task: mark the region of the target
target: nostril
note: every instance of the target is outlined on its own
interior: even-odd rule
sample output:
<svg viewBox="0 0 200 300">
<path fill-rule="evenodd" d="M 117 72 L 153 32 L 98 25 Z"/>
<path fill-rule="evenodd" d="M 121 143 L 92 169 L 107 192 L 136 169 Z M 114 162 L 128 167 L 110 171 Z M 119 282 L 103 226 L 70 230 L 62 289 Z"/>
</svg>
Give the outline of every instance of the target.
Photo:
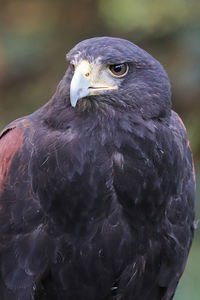
<svg viewBox="0 0 200 300">
<path fill-rule="evenodd" d="M 89 72 L 84 75 L 87 77 L 91 74 Z"/>
</svg>

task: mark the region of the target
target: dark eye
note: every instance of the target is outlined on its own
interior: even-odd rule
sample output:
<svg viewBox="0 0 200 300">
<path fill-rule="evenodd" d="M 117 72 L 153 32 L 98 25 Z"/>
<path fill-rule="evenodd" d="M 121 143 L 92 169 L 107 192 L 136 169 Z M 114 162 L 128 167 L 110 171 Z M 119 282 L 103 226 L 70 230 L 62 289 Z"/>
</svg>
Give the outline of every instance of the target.
<svg viewBox="0 0 200 300">
<path fill-rule="evenodd" d="M 73 74 L 75 69 L 75 68 L 74 64 L 70 63 L 69 65 L 72 72 Z"/>
<path fill-rule="evenodd" d="M 126 75 L 128 71 L 128 64 L 126 63 L 120 63 L 122 64 L 109 65 L 108 67 L 112 74 L 113 75 L 116 77 L 122 77 Z"/>
</svg>

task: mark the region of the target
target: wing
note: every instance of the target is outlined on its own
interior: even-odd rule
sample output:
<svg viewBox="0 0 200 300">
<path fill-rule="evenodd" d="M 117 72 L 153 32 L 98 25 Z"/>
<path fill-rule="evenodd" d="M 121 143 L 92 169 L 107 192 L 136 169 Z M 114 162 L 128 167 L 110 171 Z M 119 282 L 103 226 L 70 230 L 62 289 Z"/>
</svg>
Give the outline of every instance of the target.
<svg viewBox="0 0 200 300">
<path fill-rule="evenodd" d="M 31 157 L 31 140 L 30 136 L 31 126 L 26 120 L 15 123 L 4 130 L 0 136 L 0 299 L 12 300 L 16 299 L 24 300 L 32 299 L 36 283 L 43 273 L 46 267 L 47 261 L 46 257 L 45 244 L 47 244 L 47 236 L 43 228 L 43 224 L 44 220 L 41 211 L 38 200 L 34 197 L 31 187 L 31 172 L 29 172 L 29 161 Z"/>
<path fill-rule="evenodd" d="M 193 236 L 194 226 L 194 172 L 191 152 L 186 132 L 182 122 L 176 113 L 172 112 L 171 120 L 169 125 L 159 121 L 154 121 L 148 122 L 141 120 L 137 134 L 137 125 L 133 133 L 135 136 L 124 141 L 119 149 L 124 158 L 122 162 L 118 159 L 118 166 L 115 167 L 114 184 L 118 200 L 123 207 L 126 220 L 130 225 L 134 239 L 134 246 L 137 252 L 138 274 L 144 269 L 143 276 L 138 277 L 135 275 L 129 280 L 136 281 L 132 295 L 138 290 L 142 299 L 157 299 L 168 300 L 172 298 L 178 282 L 184 269 Z M 145 289 L 139 288 L 139 284 L 146 286 Z M 140 259 L 143 263 L 143 267 L 140 266 Z M 123 169 L 120 167 L 123 162 Z M 152 289 L 146 287 L 150 285 Z M 152 294 L 146 294 L 150 291 Z"/>
<path fill-rule="evenodd" d="M 177 181 L 177 189 L 175 194 L 170 198 L 165 212 L 166 216 L 164 228 L 165 232 L 164 239 L 163 260 L 162 261 L 159 277 L 159 284 L 164 287 L 167 287 L 165 295 L 163 299 L 172 299 L 177 285 L 185 266 L 193 237 L 195 225 L 194 223 L 195 213 L 195 172 L 188 137 L 183 123 L 180 117 L 176 113 L 172 111 L 170 126 L 173 135 L 174 145 L 173 151 L 174 161 L 174 181 Z"/>
</svg>

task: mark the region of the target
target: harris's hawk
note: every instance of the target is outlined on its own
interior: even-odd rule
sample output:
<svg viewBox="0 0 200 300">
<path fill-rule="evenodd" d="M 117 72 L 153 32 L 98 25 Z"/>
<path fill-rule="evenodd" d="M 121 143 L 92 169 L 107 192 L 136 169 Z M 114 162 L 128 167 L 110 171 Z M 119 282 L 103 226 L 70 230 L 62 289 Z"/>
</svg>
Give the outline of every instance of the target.
<svg viewBox="0 0 200 300">
<path fill-rule="evenodd" d="M 87 39 L 76 45 L 67 55 L 69 66 L 54 95 L 48 103 L 31 115 L 18 119 L 6 127 L 0 136 L 0 300 L 7 300 L 134 300 L 168 300 L 172 299 L 180 277 L 184 269 L 193 236 L 194 226 L 194 175 L 191 152 L 185 128 L 179 116 L 171 110 L 170 87 L 167 75 L 160 63 L 146 52 L 127 40 L 107 37 Z"/>
</svg>

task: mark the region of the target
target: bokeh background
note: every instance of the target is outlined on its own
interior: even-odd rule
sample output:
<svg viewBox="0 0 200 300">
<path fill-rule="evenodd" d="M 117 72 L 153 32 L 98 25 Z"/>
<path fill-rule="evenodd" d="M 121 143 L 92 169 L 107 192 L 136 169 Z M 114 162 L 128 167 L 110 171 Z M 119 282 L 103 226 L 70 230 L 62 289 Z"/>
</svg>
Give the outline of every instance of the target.
<svg viewBox="0 0 200 300">
<path fill-rule="evenodd" d="M 199 217 L 199 209 L 200 189 L 199 185 L 200 153 L 200 19 L 200 0 L 169 0 L 165 1 L 157 0 L 72 0 L 65 1 L 53 0 L 0 0 L 0 130 L 4 127 L 7 123 L 23 115 L 30 113 L 49 100 L 54 92 L 67 67 L 65 56 L 66 52 L 79 41 L 89 37 L 106 35 L 127 38 L 148 51 L 162 63 L 167 71 L 171 80 L 173 108 L 180 114 L 187 128 L 193 152 L 197 176 L 197 222 Z M 174 300 L 200 300 L 200 230 L 197 229 L 195 238 L 185 272 L 179 286 Z"/>
</svg>

